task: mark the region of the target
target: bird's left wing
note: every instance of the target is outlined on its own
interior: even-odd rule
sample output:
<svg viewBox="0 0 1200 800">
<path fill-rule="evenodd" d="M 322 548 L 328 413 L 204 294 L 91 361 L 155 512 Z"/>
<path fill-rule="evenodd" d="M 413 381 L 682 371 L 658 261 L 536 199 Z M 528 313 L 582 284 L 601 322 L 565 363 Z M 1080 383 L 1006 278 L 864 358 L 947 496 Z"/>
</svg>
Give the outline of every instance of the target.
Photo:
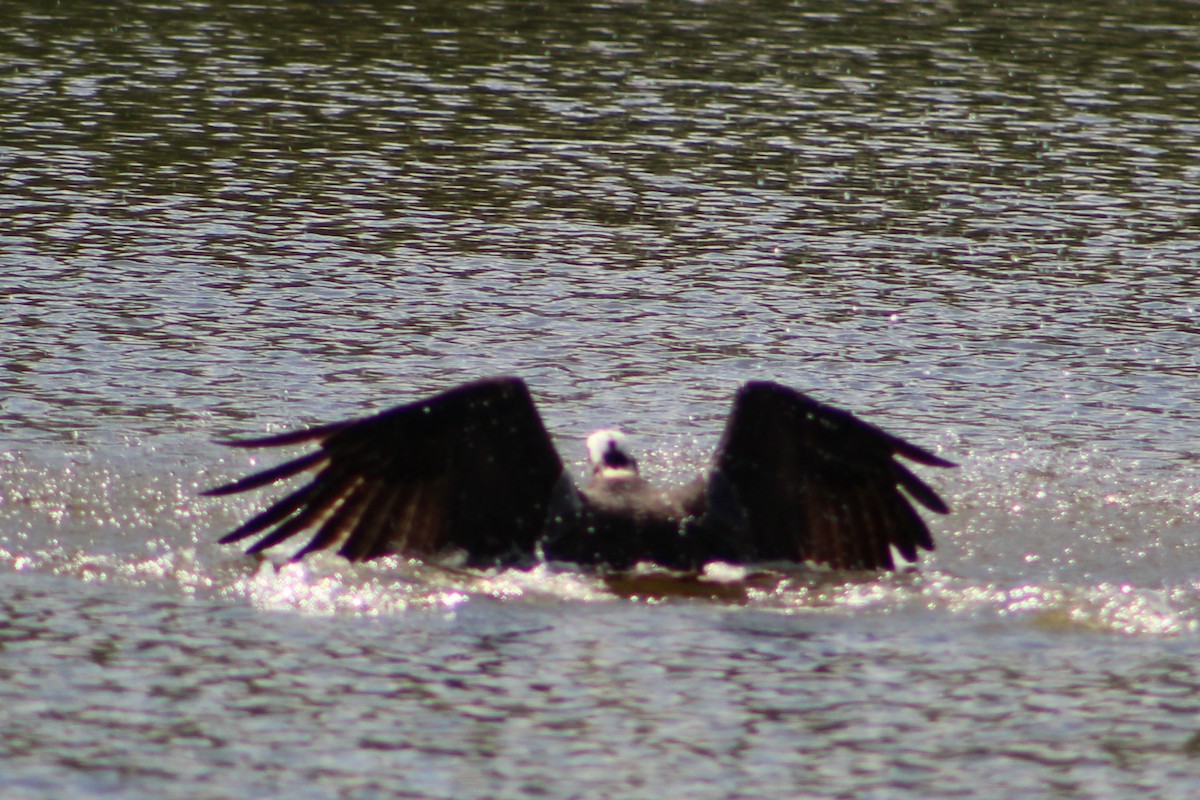
<svg viewBox="0 0 1200 800">
<path fill-rule="evenodd" d="M 427 556 L 451 549 L 463 550 L 470 565 L 509 563 L 534 555 L 555 492 L 563 490 L 563 465 L 545 429 L 525 383 L 517 378 L 495 378 L 468 383 L 419 402 L 403 405 L 374 416 L 264 438 L 229 442 L 240 447 L 269 447 L 317 442 L 316 450 L 275 467 L 205 492 L 209 495 L 224 495 L 266 486 L 310 470 L 318 470 L 313 478 L 219 540 L 226 544 L 262 534 L 247 552 L 262 551 L 308 530 L 313 535 L 293 558 L 337 544 L 341 555 L 354 562 L 390 553 Z"/>
<path fill-rule="evenodd" d="M 928 528 L 910 502 L 910 498 L 932 511 L 946 514 L 949 509 L 936 492 L 896 459 L 902 457 L 929 466 L 950 467 L 955 465 L 855 417 L 779 384 L 758 381 L 745 384 L 737 395 L 717 452 L 707 490 L 707 507 L 717 529 L 726 531 L 722 548 L 737 560 L 808 560 L 841 569 L 893 569 L 892 546 L 907 560 L 914 561 L 919 548 L 934 549 Z"/>
</svg>

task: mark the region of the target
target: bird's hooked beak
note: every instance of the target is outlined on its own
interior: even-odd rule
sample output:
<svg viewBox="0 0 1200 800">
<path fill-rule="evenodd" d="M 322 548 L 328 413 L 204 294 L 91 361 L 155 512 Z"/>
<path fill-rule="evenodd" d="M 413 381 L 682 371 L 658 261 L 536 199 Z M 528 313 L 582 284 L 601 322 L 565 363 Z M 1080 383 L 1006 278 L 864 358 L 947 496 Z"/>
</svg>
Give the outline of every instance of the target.
<svg viewBox="0 0 1200 800">
<path fill-rule="evenodd" d="M 639 474 L 636 461 L 628 449 L 626 436 L 619 430 L 607 429 L 594 432 L 586 439 L 586 446 L 593 473 L 598 476 L 611 477 L 631 477 Z"/>
</svg>

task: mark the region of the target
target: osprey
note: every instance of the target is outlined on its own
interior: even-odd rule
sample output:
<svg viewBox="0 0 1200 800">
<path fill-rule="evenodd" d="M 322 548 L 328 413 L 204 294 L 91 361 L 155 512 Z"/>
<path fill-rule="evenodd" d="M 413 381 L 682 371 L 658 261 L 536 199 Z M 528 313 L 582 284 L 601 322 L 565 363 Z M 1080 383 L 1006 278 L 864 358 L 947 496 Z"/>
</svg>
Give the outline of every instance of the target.
<svg viewBox="0 0 1200 800">
<path fill-rule="evenodd" d="M 939 514 L 949 510 L 937 493 L 896 459 L 900 456 L 928 466 L 951 467 L 955 465 L 855 417 L 776 383 L 753 381 L 740 387 L 708 473 L 685 485 L 663 490 L 641 477 L 621 431 L 594 432 L 585 443 L 593 471 L 589 483 L 580 489 L 566 472 L 522 379 L 503 377 L 477 381 L 371 416 L 263 438 L 225 442 L 240 447 L 271 447 L 316 442 L 317 450 L 204 493 L 220 496 L 255 489 L 315 469 L 313 478 L 219 540 L 230 544 L 263 533 L 247 552 L 260 552 L 307 531 L 312 533 L 292 559 L 335 545 L 350 562 L 396 553 L 427 558 L 458 550 L 470 566 L 524 566 L 541 559 L 623 570 L 645 561 L 673 569 L 694 570 L 709 562 L 813 562 L 839 569 L 894 569 L 893 548 L 910 563 L 935 544 L 910 499 Z"/>
</svg>

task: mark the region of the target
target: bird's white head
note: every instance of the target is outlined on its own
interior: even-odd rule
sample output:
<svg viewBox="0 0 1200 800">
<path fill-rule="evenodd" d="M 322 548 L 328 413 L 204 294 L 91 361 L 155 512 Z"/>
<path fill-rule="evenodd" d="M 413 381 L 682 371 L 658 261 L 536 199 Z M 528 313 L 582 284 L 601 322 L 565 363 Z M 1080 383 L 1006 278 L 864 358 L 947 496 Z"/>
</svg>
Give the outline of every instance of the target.
<svg viewBox="0 0 1200 800">
<path fill-rule="evenodd" d="M 586 444 L 588 455 L 594 474 L 606 477 L 632 477 L 638 474 L 637 463 L 628 448 L 626 436 L 620 431 L 612 429 L 598 430 L 587 437 Z"/>
</svg>

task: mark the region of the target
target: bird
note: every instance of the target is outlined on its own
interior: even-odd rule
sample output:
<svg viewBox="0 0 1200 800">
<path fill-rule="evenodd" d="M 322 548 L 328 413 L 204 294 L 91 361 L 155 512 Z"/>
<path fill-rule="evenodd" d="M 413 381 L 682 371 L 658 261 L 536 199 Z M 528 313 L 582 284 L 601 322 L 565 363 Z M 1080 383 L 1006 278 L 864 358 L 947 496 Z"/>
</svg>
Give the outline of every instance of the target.
<svg viewBox="0 0 1200 800">
<path fill-rule="evenodd" d="M 838 570 L 894 570 L 893 550 L 909 563 L 935 547 L 929 529 L 912 502 L 941 515 L 951 511 L 940 495 L 898 459 L 943 469 L 957 465 L 843 411 L 776 382 L 751 379 L 739 387 L 708 470 L 690 482 L 664 488 L 645 479 L 622 430 L 596 430 L 584 442 L 592 473 L 586 485 L 576 485 L 553 444 L 524 379 L 502 376 L 472 381 L 374 415 L 264 437 L 228 440 L 221 443 L 246 448 L 316 445 L 308 453 L 203 492 L 209 496 L 223 496 L 271 486 L 306 473 L 312 477 L 219 539 L 225 545 L 260 535 L 245 552 L 258 553 L 294 539 L 304 542 L 290 560 L 333 547 L 351 563 L 393 554 L 472 567 L 530 567 L 538 563 L 561 562 L 599 570 L 628 570 L 646 562 L 669 570 L 696 571 L 713 562 L 736 564 L 815 564 Z"/>
</svg>

